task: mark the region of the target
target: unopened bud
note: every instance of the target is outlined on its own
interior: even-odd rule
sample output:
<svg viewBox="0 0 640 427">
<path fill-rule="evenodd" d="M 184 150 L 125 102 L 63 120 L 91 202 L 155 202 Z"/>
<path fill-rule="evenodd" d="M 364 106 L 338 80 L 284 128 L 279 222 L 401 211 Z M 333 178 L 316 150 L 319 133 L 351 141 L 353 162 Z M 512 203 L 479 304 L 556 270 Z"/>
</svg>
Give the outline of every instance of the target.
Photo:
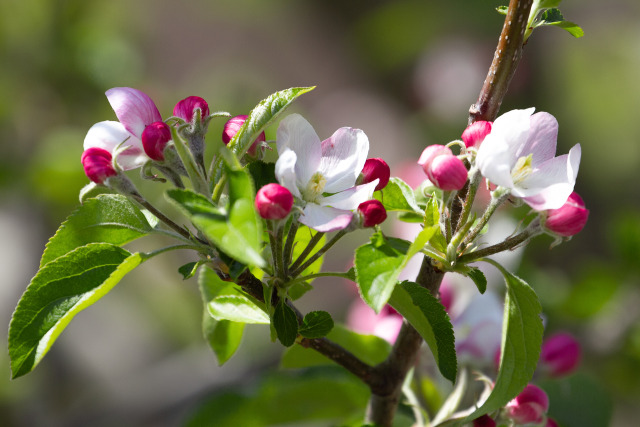
<svg viewBox="0 0 640 427">
<path fill-rule="evenodd" d="M 548 338 L 543 342 L 540 359 L 540 364 L 543 371 L 554 377 L 566 375 L 574 371 L 579 364 L 581 352 L 579 342 L 569 333 L 560 332 L 553 335 Z"/>
<path fill-rule="evenodd" d="M 468 126 L 463 133 L 461 137 L 465 144 L 466 148 L 473 147 L 478 148 L 485 138 L 491 131 L 492 127 L 492 122 L 484 121 L 477 121 Z"/>
<path fill-rule="evenodd" d="M 281 219 L 286 218 L 293 206 L 293 195 L 288 189 L 278 184 L 271 183 L 264 186 L 257 192 L 255 200 L 255 207 L 261 217 L 265 219 Z"/>
<path fill-rule="evenodd" d="M 497 425 L 495 421 L 490 417 L 487 415 L 483 415 L 473 421 L 473 427 L 494 427 Z"/>
<path fill-rule="evenodd" d="M 376 225 L 380 224 L 386 220 L 387 216 L 386 210 L 380 201 L 373 199 L 375 200 L 369 200 L 362 203 L 358 207 L 358 211 L 361 217 L 363 227 L 372 227 Z"/>
<path fill-rule="evenodd" d="M 506 408 L 507 414 L 516 424 L 540 424 L 542 421 L 549 407 L 549 400 L 547 394 L 540 388 L 532 384 L 528 384 L 518 396 L 507 404 Z"/>
<path fill-rule="evenodd" d="M 565 237 L 573 236 L 582 230 L 586 224 L 589 214 L 589 210 L 585 208 L 584 200 L 575 192 L 573 192 L 563 206 L 557 209 L 553 209 L 546 211 L 543 215 L 543 226 L 549 231 L 557 235 Z"/>
<path fill-rule="evenodd" d="M 458 157 L 454 156 L 452 152 L 448 147 L 441 145 L 431 145 L 424 150 L 418 161 L 418 163 L 423 169 L 430 181 L 437 187 L 442 190 L 447 191 L 460 190 L 465 184 L 467 180 L 468 172 L 463 162 Z"/>
<path fill-rule="evenodd" d="M 555 420 L 551 418 L 547 418 L 547 423 L 546 421 L 545 427 L 560 427 L 559 425 Z"/>
<path fill-rule="evenodd" d="M 173 111 L 173 115 L 181 118 L 187 122 L 192 122 L 196 108 L 201 109 L 201 118 L 205 118 L 210 115 L 210 111 L 207 102 L 203 98 L 196 96 L 190 96 L 176 103 Z"/>
<path fill-rule="evenodd" d="M 158 161 L 164 161 L 164 156 L 163 152 L 166 145 L 171 139 L 171 131 L 169 127 L 166 123 L 159 121 L 161 122 L 155 122 L 145 127 L 141 137 L 142 142 L 145 153 L 152 159 Z"/>
<path fill-rule="evenodd" d="M 98 184 L 103 184 L 107 178 L 118 175 L 112 164 L 112 156 L 110 152 L 104 149 L 96 147 L 92 147 L 84 151 L 81 157 L 81 160 L 85 173 L 90 180 Z"/>
<path fill-rule="evenodd" d="M 374 191 L 382 190 L 388 184 L 390 177 L 390 169 L 387 163 L 382 158 L 368 158 L 365 163 L 361 173 L 361 179 L 359 179 L 358 184 L 364 184 L 369 183 L 379 178 L 379 182 Z"/>
<path fill-rule="evenodd" d="M 224 127 L 222 135 L 222 140 L 225 145 L 229 143 L 237 133 L 247 119 L 249 115 L 240 115 L 232 118 L 227 121 Z M 255 156 L 258 145 L 266 140 L 265 132 L 261 132 L 259 135 L 246 152 L 251 156 Z"/>
</svg>

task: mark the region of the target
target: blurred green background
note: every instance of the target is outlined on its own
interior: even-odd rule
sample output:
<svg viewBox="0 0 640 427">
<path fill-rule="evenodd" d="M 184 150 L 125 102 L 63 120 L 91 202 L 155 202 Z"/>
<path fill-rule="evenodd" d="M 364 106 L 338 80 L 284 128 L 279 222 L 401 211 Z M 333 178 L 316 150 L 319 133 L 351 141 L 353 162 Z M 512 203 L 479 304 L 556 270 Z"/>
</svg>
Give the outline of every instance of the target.
<svg viewBox="0 0 640 427">
<path fill-rule="evenodd" d="M 370 157 L 384 157 L 399 175 L 406 161 L 413 162 L 425 146 L 459 138 L 488 69 L 503 20 L 493 9 L 507 1 L 477 0 L 442 2 L 422 0 L 313 0 L 126 1 L 122 0 L 1 0 L 0 7 L 0 265 L 3 275 L 0 291 L 0 324 L 7 325 L 16 302 L 35 272 L 46 241 L 77 204 L 78 191 L 88 182 L 79 162 L 85 132 L 97 121 L 116 119 L 103 93 L 112 86 L 133 86 L 151 95 L 166 118 L 177 101 L 189 95 L 203 96 L 214 110 L 244 114 L 268 94 L 292 86 L 318 85 L 317 89 L 298 100 L 292 110 L 303 113 L 324 139 L 340 126 L 363 128 L 371 141 Z M 561 7 L 566 18 L 581 25 L 587 35 L 578 40 L 556 27 L 535 31 L 501 110 L 533 106 L 556 116 L 560 122 L 559 153 L 580 141 L 584 152 L 577 187 L 592 212 L 586 229 L 569 243 L 548 251 L 551 239 L 543 238 L 529 247 L 520 273 L 540 294 L 549 330 L 569 330 L 579 337 L 585 353 L 580 371 L 568 380 L 548 385 L 552 414 L 566 426 L 632 426 L 640 415 L 640 192 L 637 175 L 640 164 L 640 4 L 635 0 L 565 0 Z M 221 369 L 200 336 L 201 305 L 195 280 L 183 282 L 176 270 L 186 259 L 165 258 L 140 268 L 100 302 L 78 316 L 34 373 L 11 382 L 6 352 L 0 352 L 0 419 L 5 426 L 181 425 L 207 393 L 237 384 L 251 387 L 262 370 L 276 367 L 280 350 L 264 337 L 266 330 L 248 331 L 239 355 Z M 340 318 L 351 298 L 343 284 L 324 282 L 307 296 L 309 308 L 328 310 Z M 207 140 L 218 143 L 222 122 L 213 124 Z"/>
</svg>

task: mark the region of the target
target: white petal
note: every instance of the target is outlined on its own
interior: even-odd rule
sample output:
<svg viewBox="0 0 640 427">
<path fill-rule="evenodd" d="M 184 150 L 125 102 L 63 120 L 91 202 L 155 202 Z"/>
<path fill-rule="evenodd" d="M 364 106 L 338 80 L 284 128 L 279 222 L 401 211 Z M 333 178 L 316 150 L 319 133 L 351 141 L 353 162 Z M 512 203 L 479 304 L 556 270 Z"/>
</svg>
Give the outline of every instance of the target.
<svg viewBox="0 0 640 427">
<path fill-rule="evenodd" d="M 531 126 L 526 144 L 522 147 L 521 151 L 517 153 L 517 157 L 524 156 L 532 154 L 532 164 L 536 166 L 554 157 L 556 152 L 558 129 L 558 123 L 554 116 L 545 112 L 540 112 L 531 116 L 530 121 Z"/>
<path fill-rule="evenodd" d="M 107 90 L 106 95 L 118 119 L 130 133 L 140 138 L 145 127 L 149 124 L 163 120 L 155 104 L 148 95 L 136 89 L 124 87 L 117 87 Z"/>
<path fill-rule="evenodd" d="M 476 158 L 476 163 L 483 177 L 495 184 L 507 188 L 513 188 L 514 185 L 512 180 L 511 171 L 516 162 L 511 154 L 508 146 L 505 141 L 489 133 L 481 145 Z"/>
<path fill-rule="evenodd" d="M 127 131 L 121 123 L 113 121 L 105 121 L 94 124 L 89 130 L 84 141 L 84 150 L 93 147 L 103 148 L 113 154 L 114 150 L 124 141 L 123 147 L 127 146 L 131 147 L 118 155 L 117 162 L 123 170 L 130 170 L 142 166 L 145 162 L 149 160 L 144 151 L 141 141 Z"/>
<path fill-rule="evenodd" d="M 301 195 L 298 186 L 295 169 L 297 158 L 296 153 L 289 149 L 287 149 L 281 153 L 275 165 L 275 174 L 279 183 L 290 191 L 295 197 L 301 198 Z"/>
<path fill-rule="evenodd" d="M 362 130 L 345 127 L 339 129 L 328 139 L 322 142 L 322 158 L 318 169 L 327 179 L 325 191 L 331 193 L 335 193 L 344 190 L 353 186 L 365 163 L 369 149 L 369 141 L 367 136 Z"/>
<path fill-rule="evenodd" d="M 350 188 L 330 196 L 319 199 L 319 204 L 323 206 L 331 206 L 335 208 L 347 210 L 355 210 L 362 203 L 368 200 L 372 199 L 375 188 L 378 183 L 379 179 L 377 179 L 369 183 Z"/>
<path fill-rule="evenodd" d="M 578 171 L 581 154 L 581 148 L 578 143 L 570 151 L 568 155 L 559 156 L 549 161 L 544 163 L 544 167 L 536 171 L 535 176 L 522 182 L 522 184 L 530 183 L 531 187 L 538 191 L 524 190 L 520 191 L 521 195 L 526 203 L 538 211 L 560 208 L 566 201 L 571 193 L 573 192 Z"/>
<path fill-rule="evenodd" d="M 310 203 L 305 206 L 302 214 L 299 218 L 299 221 L 303 224 L 320 232 L 329 232 L 344 229 L 350 224 L 353 214 L 349 211 L 342 210 L 329 207 L 320 206 L 316 204 Z"/>
<path fill-rule="evenodd" d="M 298 114 L 291 114 L 281 121 L 277 131 L 277 136 L 276 143 L 279 156 L 288 149 L 293 151 L 297 155 L 296 172 L 297 178 L 304 188 L 314 173 L 317 172 L 321 156 L 321 142 L 314 129 L 303 117 Z"/>
</svg>

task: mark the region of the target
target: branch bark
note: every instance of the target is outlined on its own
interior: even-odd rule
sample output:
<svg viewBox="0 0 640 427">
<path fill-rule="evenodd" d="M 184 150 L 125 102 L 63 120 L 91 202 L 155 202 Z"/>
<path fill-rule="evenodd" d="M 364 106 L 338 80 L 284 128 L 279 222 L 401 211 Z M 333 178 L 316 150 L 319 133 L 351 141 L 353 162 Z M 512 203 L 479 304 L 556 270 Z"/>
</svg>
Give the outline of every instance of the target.
<svg viewBox="0 0 640 427">
<path fill-rule="evenodd" d="M 522 55 L 524 36 L 533 0 L 511 0 L 493 60 L 478 99 L 476 103 L 472 105 L 469 111 L 469 124 L 479 120 L 492 121 L 496 118 L 502 102 Z"/>
</svg>

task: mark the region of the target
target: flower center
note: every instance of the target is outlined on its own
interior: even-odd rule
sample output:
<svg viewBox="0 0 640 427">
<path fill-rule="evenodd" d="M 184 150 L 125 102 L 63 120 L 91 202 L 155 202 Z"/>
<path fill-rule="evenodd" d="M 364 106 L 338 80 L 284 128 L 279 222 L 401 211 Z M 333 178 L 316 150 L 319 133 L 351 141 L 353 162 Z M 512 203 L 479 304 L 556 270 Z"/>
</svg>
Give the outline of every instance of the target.
<svg viewBox="0 0 640 427">
<path fill-rule="evenodd" d="M 515 185 L 520 183 L 533 171 L 532 162 L 532 154 L 525 157 L 519 157 L 517 161 L 511 172 L 512 179 Z"/>
<path fill-rule="evenodd" d="M 302 192 L 302 196 L 305 201 L 315 203 L 323 193 L 327 180 L 320 172 L 316 172 L 311 178 L 308 183 L 306 187 Z"/>
</svg>

